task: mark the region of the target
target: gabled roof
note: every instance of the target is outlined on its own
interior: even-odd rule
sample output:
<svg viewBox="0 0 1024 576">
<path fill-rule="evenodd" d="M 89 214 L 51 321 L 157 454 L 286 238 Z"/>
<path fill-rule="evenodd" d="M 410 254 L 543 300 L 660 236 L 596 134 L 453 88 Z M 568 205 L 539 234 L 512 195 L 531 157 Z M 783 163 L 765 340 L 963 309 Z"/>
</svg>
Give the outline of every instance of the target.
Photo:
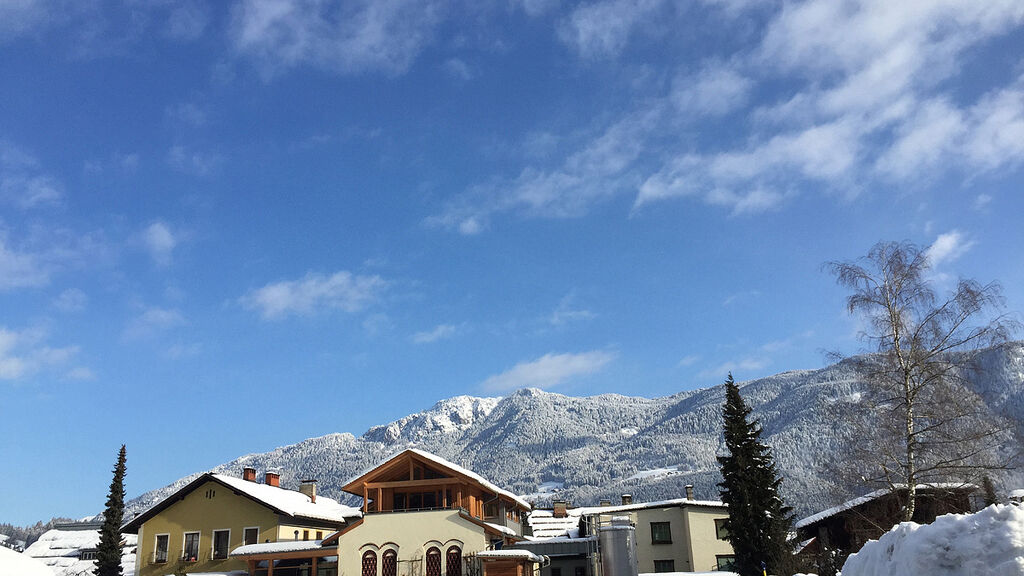
<svg viewBox="0 0 1024 576">
<path fill-rule="evenodd" d="M 647 509 L 678 507 L 692 506 L 720 508 L 726 508 L 727 506 L 724 502 L 718 501 L 712 501 L 694 500 L 683 498 L 612 506 L 594 506 L 569 509 L 566 512 L 571 515 L 578 516 L 624 512 Z"/>
<path fill-rule="evenodd" d="M 794 523 L 793 527 L 797 529 L 805 527 L 840 513 L 857 507 L 890 494 L 896 491 L 906 491 L 906 485 L 895 485 L 893 489 L 880 489 L 847 501 L 841 504 L 802 519 Z M 930 483 L 917 485 L 917 491 L 965 491 L 970 492 L 978 489 L 972 484 L 952 483 Z"/>
<path fill-rule="evenodd" d="M 249 481 L 221 474 L 206 473 L 168 497 L 157 503 L 122 527 L 122 532 L 136 533 L 143 523 L 173 504 L 208 481 L 213 481 L 270 509 L 278 514 L 290 517 L 333 523 L 344 523 L 349 518 L 361 518 L 361 512 L 357 509 L 342 504 L 330 498 L 318 495 L 315 503 L 306 495 L 301 492 Z"/>
<path fill-rule="evenodd" d="M 474 472 L 462 467 L 436 455 L 419 449 L 409 448 L 394 454 L 381 463 L 364 471 L 344 484 L 343 490 L 362 496 L 360 492 L 355 491 L 355 485 L 361 484 L 368 481 L 367 477 L 379 470 L 386 467 L 400 458 L 413 454 L 438 466 L 456 475 L 465 477 L 479 484 L 486 489 L 514 502 L 526 510 L 532 509 L 531 505 L 523 499 L 508 491 L 498 487 Z"/>
</svg>

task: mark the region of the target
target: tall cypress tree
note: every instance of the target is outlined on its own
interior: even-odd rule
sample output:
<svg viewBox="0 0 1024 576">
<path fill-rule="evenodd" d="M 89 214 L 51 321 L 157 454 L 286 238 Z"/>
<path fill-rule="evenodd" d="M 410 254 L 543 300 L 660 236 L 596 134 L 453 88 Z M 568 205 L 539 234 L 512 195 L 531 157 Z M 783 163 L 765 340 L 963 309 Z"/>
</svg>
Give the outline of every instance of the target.
<svg viewBox="0 0 1024 576">
<path fill-rule="evenodd" d="M 97 550 L 96 568 L 93 573 L 97 576 L 122 576 L 121 560 L 122 556 L 122 540 L 120 532 L 124 511 L 124 479 L 126 468 L 126 452 L 125 445 L 121 445 L 117 462 L 115 466 L 104 513 L 104 521 L 100 531 L 100 539 Z"/>
<path fill-rule="evenodd" d="M 730 373 L 725 381 L 726 397 L 723 409 L 725 445 L 730 454 L 718 458 L 723 479 L 719 485 L 722 501 L 727 504 L 729 512 L 726 527 L 735 555 L 734 570 L 742 576 L 761 576 L 764 572 L 763 564 L 769 574 L 790 574 L 793 566 L 792 547 L 787 541 L 793 519 L 790 508 L 785 506 L 779 493 L 781 479 L 777 473 L 770 450 L 761 441 L 761 428 L 757 421 L 750 421 L 751 409 L 746 405 Z"/>
</svg>

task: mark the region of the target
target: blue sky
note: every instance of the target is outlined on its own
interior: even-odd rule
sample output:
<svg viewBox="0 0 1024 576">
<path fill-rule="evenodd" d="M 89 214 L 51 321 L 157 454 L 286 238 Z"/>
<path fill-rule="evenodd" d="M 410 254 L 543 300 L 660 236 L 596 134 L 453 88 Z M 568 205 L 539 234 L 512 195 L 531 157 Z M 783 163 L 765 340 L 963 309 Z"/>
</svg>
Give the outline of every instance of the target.
<svg viewBox="0 0 1024 576">
<path fill-rule="evenodd" d="M 381 0 L 83 1 L 25 0 L 0 3 L 0 447 L 7 489 L 0 494 L 0 521 L 26 523 L 56 515 L 83 516 L 101 510 L 118 446 L 128 444 L 128 493 L 134 495 L 242 455 L 341 430 L 355 434 L 458 394 L 496 396 L 526 385 L 578 396 L 608 392 L 655 397 L 720 383 L 730 369 L 739 380 L 826 364 L 823 350 L 858 351 L 857 328 L 823 262 L 861 256 L 878 240 L 908 240 L 931 249 L 936 285 L 947 288 L 959 276 L 1003 282 L 1009 310 L 1023 310 L 1024 5 L 1017 1 L 745 1 Z"/>
</svg>

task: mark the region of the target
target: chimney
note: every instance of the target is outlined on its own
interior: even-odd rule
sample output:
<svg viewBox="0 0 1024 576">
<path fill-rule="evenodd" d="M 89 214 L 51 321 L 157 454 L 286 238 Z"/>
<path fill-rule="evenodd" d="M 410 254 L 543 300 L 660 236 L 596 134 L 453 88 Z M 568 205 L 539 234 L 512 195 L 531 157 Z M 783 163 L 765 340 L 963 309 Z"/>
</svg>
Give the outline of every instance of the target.
<svg viewBox="0 0 1024 576">
<path fill-rule="evenodd" d="M 629 505 L 633 503 L 633 499 L 631 494 L 622 494 L 621 497 L 621 501 L 622 505 Z"/>
<path fill-rule="evenodd" d="M 601 499 L 599 503 L 599 506 L 604 507 L 611 506 L 611 500 L 609 499 Z"/>
<path fill-rule="evenodd" d="M 694 500 L 693 485 L 686 485 L 685 487 L 686 499 L 689 500 Z"/>
<path fill-rule="evenodd" d="M 564 500 L 555 500 L 552 502 L 553 508 L 553 517 L 558 518 L 563 518 L 567 517 L 567 502 Z"/>
<path fill-rule="evenodd" d="M 312 503 L 316 503 L 317 488 L 315 479 L 308 479 L 304 480 L 301 480 L 299 491 L 309 497 Z"/>
<path fill-rule="evenodd" d="M 249 466 L 243 467 L 243 477 L 242 475 L 243 480 L 251 482 L 256 482 L 256 469 Z"/>
<path fill-rule="evenodd" d="M 280 475 L 278 472 L 268 471 L 265 474 L 265 484 L 270 486 L 279 487 L 280 485 Z"/>
</svg>

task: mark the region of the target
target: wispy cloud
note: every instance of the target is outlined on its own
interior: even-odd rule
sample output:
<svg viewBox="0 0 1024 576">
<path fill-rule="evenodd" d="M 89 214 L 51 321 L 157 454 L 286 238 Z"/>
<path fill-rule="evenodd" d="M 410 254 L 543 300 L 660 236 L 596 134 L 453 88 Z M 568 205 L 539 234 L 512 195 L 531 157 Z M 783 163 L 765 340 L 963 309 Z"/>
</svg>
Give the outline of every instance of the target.
<svg viewBox="0 0 1024 576">
<path fill-rule="evenodd" d="M 696 355 L 688 355 L 681 358 L 677 364 L 678 367 L 687 367 L 696 364 L 700 360 L 700 356 Z"/>
<path fill-rule="evenodd" d="M 697 75 L 681 76 L 676 79 L 671 97 L 677 108 L 684 113 L 696 113 L 708 115 L 721 115 L 732 111 L 746 104 L 755 82 L 744 75 L 732 65 L 716 62 L 707 63 Z"/>
<path fill-rule="evenodd" d="M 964 254 L 974 246 L 974 241 L 968 239 L 964 234 L 957 230 L 955 230 L 939 235 L 932 245 L 927 248 L 926 252 L 929 262 L 934 269 L 948 262 L 954 261 Z"/>
<path fill-rule="evenodd" d="M 271 76 L 294 67 L 309 65 L 344 74 L 379 71 L 389 74 L 398 74 L 407 70 L 425 46 L 430 44 L 444 8 L 443 3 L 433 0 L 360 0 L 349 2 L 310 0 L 243 0 L 235 6 L 232 25 L 232 40 L 236 52 L 254 62 L 265 75 Z"/>
<path fill-rule="evenodd" d="M 567 20 L 561 26 L 559 32 L 560 38 L 585 58 L 616 56 L 624 49 L 632 34 L 645 25 L 651 26 L 656 15 L 670 3 L 663 0 L 604 0 L 595 2 L 582 3 L 575 8 Z"/>
<path fill-rule="evenodd" d="M 562 326 L 577 321 L 593 319 L 597 315 L 589 310 L 578 307 L 574 305 L 575 298 L 575 293 L 571 292 L 563 297 L 556 308 L 548 318 L 548 323 L 553 326 Z"/>
<path fill-rule="evenodd" d="M 71 288 L 63 290 L 52 303 L 53 307 L 64 312 L 77 312 L 85 309 L 89 301 L 88 297 L 82 290 L 75 288 Z"/>
<path fill-rule="evenodd" d="M 79 351 L 78 346 L 55 348 L 46 345 L 48 334 L 46 330 L 39 328 L 31 328 L 19 331 L 0 326 L 0 380 L 19 380 L 33 375 L 41 371 L 60 368 L 68 363 Z"/>
<path fill-rule="evenodd" d="M 378 275 L 355 275 L 347 271 L 339 271 L 329 276 L 311 272 L 301 279 L 276 282 L 248 292 L 239 301 L 245 308 L 258 311 L 262 318 L 269 320 L 283 318 L 290 315 L 310 315 L 329 310 L 339 310 L 350 313 L 359 312 L 379 300 L 388 283 Z"/>
<path fill-rule="evenodd" d="M 60 204 L 63 198 L 63 186 L 55 177 L 44 171 L 39 161 L 32 155 L 8 142 L 0 140 L 0 200 L 23 209 L 35 208 L 39 206 Z"/>
<path fill-rule="evenodd" d="M 550 389 L 558 386 L 573 378 L 598 372 L 615 359 L 616 353 L 603 350 L 571 354 L 547 354 L 535 360 L 518 364 L 506 371 L 488 378 L 481 384 L 481 388 L 488 393 L 496 393 L 505 392 L 525 387 L 533 387 Z"/>
<path fill-rule="evenodd" d="M 126 341 L 134 341 L 150 339 L 170 330 L 184 326 L 189 323 L 179 310 L 170 308 L 148 307 L 128 322 L 122 333 L 122 339 Z"/>
<path fill-rule="evenodd" d="M 41 286 L 49 283 L 50 277 L 48 266 L 36 254 L 16 251 L 7 247 L 4 237 L 0 234 L 0 290 L 8 290 L 18 288 Z"/>
<path fill-rule="evenodd" d="M 200 176 L 206 176 L 218 169 L 225 159 L 217 152 L 200 152 L 181 145 L 175 145 L 170 148 L 167 155 L 167 164 L 180 171 Z"/>
<path fill-rule="evenodd" d="M 450 338 L 456 334 L 458 330 L 457 326 L 450 324 L 441 324 L 429 331 L 423 331 L 415 333 L 412 337 L 412 341 L 417 344 L 424 344 L 437 342 L 437 341 Z"/>
<path fill-rule="evenodd" d="M 173 251 L 178 243 L 178 239 L 172 232 L 168 225 L 159 221 L 151 224 L 144 230 L 142 235 L 144 243 L 151 256 L 156 263 L 161 266 L 165 266 L 170 263 Z"/>
</svg>

